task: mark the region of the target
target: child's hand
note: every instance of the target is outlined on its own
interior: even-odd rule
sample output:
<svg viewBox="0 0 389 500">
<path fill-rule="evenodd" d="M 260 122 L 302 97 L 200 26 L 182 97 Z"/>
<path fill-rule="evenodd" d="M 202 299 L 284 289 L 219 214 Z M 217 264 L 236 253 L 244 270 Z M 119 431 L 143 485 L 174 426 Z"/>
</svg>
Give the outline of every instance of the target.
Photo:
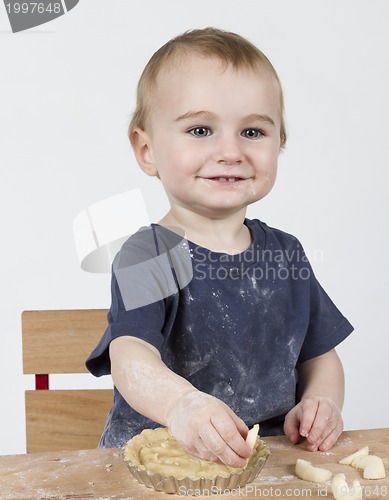
<svg viewBox="0 0 389 500">
<path fill-rule="evenodd" d="M 294 445 L 300 442 L 300 436 L 307 438 L 307 449 L 310 451 L 325 451 L 329 449 L 335 444 L 343 429 L 343 422 L 340 410 L 333 400 L 327 397 L 306 396 L 287 415 L 285 419 L 284 429 L 285 433 Z"/>
<path fill-rule="evenodd" d="M 172 407 L 168 409 L 167 423 L 172 433 L 186 451 L 193 455 L 206 460 L 220 461 L 230 466 L 237 467 L 244 467 L 252 452 L 242 436 L 247 436 L 248 428 L 240 418 L 224 403 L 216 398 L 200 391 L 193 390 L 178 398 Z"/>
</svg>

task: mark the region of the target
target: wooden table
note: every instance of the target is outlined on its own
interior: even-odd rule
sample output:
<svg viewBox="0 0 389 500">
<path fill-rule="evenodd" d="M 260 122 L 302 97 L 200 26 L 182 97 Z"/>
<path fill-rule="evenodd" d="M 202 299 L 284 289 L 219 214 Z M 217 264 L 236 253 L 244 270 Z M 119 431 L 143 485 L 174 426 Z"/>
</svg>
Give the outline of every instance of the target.
<svg viewBox="0 0 389 500">
<path fill-rule="evenodd" d="M 72 500 L 93 499 L 98 500 L 153 499 L 173 499 L 179 496 L 156 492 L 140 484 L 134 479 L 123 461 L 121 449 L 98 449 L 92 450 L 38 453 L 0 457 L 0 500 Z M 374 498 L 389 499 L 389 477 L 378 481 L 364 480 L 360 472 L 351 467 L 338 464 L 339 459 L 368 444 L 372 454 L 379 455 L 383 460 L 389 476 L 389 428 L 344 432 L 334 447 L 328 452 L 307 452 L 303 443 L 293 447 L 284 436 L 264 438 L 271 450 L 271 456 L 258 478 L 244 488 L 220 495 L 212 495 L 214 499 L 239 497 L 252 499 L 263 498 L 333 498 L 328 482 L 321 486 L 301 480 L 294 475 L 294 465 L 297 458 L 304 458 L 316 465 L 323 465 L 334 473 L 344 472 L 349 482 L 358 477 L 364 489 L 364 499 Z M 199 498 L 208 498 L 208 494 Z"/>
</svg>

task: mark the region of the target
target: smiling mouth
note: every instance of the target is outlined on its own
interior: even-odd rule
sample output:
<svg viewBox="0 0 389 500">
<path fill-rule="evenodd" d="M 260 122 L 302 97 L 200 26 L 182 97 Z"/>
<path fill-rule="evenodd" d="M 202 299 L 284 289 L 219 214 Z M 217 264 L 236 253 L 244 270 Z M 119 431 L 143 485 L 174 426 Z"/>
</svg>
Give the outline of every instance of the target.
<svg viewBox="0 0 389 500">
<path fill-rule="evenodd" d="M 206 179 L 208 180 L 215 181 L 223 183 L 233 183 L 245 180 L 244 178 L 240 177 L 231 176 L 227 177 L 222 176 L 220 177 L 210 177 Z"/>
</svg>

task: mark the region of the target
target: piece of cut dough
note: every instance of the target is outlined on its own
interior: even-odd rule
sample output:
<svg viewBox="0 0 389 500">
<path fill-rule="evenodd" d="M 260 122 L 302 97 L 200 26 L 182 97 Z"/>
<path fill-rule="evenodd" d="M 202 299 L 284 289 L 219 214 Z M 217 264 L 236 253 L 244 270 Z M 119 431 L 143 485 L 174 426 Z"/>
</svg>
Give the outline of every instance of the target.
<svg viewBox="0 0 389 500">
<path fill-rule="evenodd" d="M 253 449 L 256 443 L 259 430 L 259 424 L 255 424 L 249 431 L 246 438 L 246 443 L 251 447 L 249 448 Z"/>
<path fill-rule="evenodd" d="M 362 489 L 360 484 L 358 480 L 354 480 L 350 489 L 347 483 L 345 475 L 342 473 L 334 475 L 331 485 L 333 495 L 335 500 L 362 500 Z"/>
<path fill-rule="evenodd" d="M 355 458 L 351 463 L 352 466 L 358 469 L 363 469 L 363 477 L 366 479 L 381 479 L 386 477 L 385 467 L 381 458 L 377 456 L 373 455 L 360 455 Z"/>
<path fill-rule="evenodd" d="M 312 466 L 311 462 L 301 459 L 297 459 L 295 469 L 296 475 L 302 479 L 306 481 L 310 481 L 318 483 L 321 483 L 330 479 L 332 474 L 329 470 L 322 468 Z"/>
<path fill-rule="evenodd" d="M 339 461 L 339 464 L 350 465 L 355 458 L 359 456 L 365 456 L 369 454 L 369 448 L 370 447 L 366 446 L 362 448 L 361 448 L 357 451 L 356 452 L 345 457 Z"/>
</svg>

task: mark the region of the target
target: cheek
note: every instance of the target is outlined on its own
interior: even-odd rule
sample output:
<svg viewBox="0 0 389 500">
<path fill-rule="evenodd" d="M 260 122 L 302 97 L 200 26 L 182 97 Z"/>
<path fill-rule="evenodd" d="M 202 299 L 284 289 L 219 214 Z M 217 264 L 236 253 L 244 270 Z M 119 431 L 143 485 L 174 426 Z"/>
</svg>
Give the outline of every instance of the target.
<svg viewBox="0 0 389 500">
<path fill-rule="evenodd" d="M 274 157 L 274 155 L 269 161 L 269 167 L 267 172 L 268 174 L 268 182 L 270 190 L 273 187 L 276 180 L 277 174 L 278 160 L 278 156 Z"/>
<path fill-rule="evenodd" d="M 176 161 L 181 158 L 184 153 L 182 146 L 178 143 L 170 139 L 168 135 L 165 137 L 161 138 L 161 140 L 155 145 L 155 149 L 158 153 L 157 161 L 165 165 Z"/>
<path fill-rule="evenodd" d="M 277 175 L 277 167 L 275 167 L 269 175 L 268 180 L 269 184 L 269 188 L 272 189 L 275 183 Z"/>
<path fill-rule="evenodd" d="M 275 181 L 277 175 L 278 165 L 278 154 L 269 158 L 269 174 L 271 178 Z"/>
<path fill-rule="evenodd" d="M 191 143 L 187 144 L 175 144 L 166 149 L 164 156 L 164 164 L 169 166 L 168 169 L 174 169 L 177 175 L 184 174 L 191 174 L 195 175 L 198 170 L 206 161 L 207 156 L 206 152 L 200 149 Z"/>
<path fill-rule="evenodd" d="M 255 166 L 257 181 L 259 181 L 262 187 L 267 194 L 272 189 L 275 183 L 277 175 L 278 159 L 278 152 L 271 150 L 262 150 L 259 154 L 257 151 Z"/>
<path fill-rule="evenodd" d="M 257 153 L 255 159 L 255 163 L 257 167 L 258 171 L 265 173 L 275 178 L 277 172 L 278 160 L 278 149 L 276 152 L 273 148 L 269 149 L 264 149 Z"/>
</svg>

